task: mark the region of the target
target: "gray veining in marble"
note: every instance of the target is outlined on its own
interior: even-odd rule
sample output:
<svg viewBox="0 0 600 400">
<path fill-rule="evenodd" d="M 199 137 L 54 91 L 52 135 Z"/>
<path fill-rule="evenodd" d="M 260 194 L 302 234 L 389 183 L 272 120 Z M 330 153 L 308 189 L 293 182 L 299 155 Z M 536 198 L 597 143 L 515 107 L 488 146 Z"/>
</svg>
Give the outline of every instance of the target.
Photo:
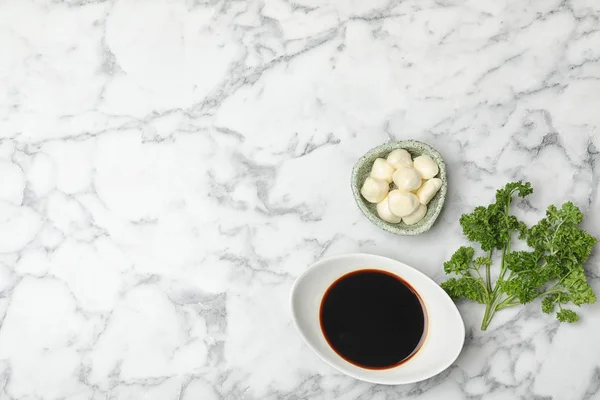
<svg viewBox="0 0 600 400">
<path fill-rule="evenodd" d="M 466 347 L 454 366 L 424 383 L 392 387 L 370 385 L 339 374 L 311 353 L 294 330 L 288 308 L 288 293 L 295 278 L 320 257 L 351 252 L 368 252 L 392 257 L 418 268 L 438 282 L 444 279 L 441 265 L 463 241 L 458 216 L 493 199 L 494 190 L 509 180 L 531 180 L 536 192 L 516 210 L 530 223 L 539 219 L 548 204 L 572 200 L 586 211 L 585 228 L 600 238 L 600 2 L 593 0 L 372 0 L 209 0 L 55 0 L 6 0 L 0 2 L 0 399 L 301 400 L 489 399 L 600 400 L 600 303 L 581 309 L 581 322 L 565 326 L 540 312 L 538 303 L 499 312 L 487 332 L 478 329 L 483 310 L 478 304 L 459 304 L 467 329 Z M 432 230 L 418 237 L 398 237 L 376 228 L 357 209 L 348 186 L 352 165 L 369 149 L 386 141 L 407 139 L 429 143 L 444 155 L 450 184 L 443 211 Z M 599 250 L 587 264 L 593 287 L 600 294 Z"/>
</svg>

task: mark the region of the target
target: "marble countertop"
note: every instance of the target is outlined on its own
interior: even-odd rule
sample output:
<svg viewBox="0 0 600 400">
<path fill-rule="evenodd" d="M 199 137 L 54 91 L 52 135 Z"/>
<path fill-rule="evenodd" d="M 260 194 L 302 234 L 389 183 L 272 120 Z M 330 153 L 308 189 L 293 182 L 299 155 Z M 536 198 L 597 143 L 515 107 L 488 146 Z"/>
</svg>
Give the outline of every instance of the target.
<svg viewBox="0 0 600 400">
<path fill-rule="evenodd" d="M 585 229 L 600 237 L 600 3 L 594 0 L 495 1 L 430 0 L 264 0 L 49 1 L 7 0 L 0 3 L 0 399 L 302 400 L 483 399 L 600 400 L 600 303 L 582 308 L 580 322 L 570 326 L 541 313 L 539 303 L 500 311 L 486 333 L 479 330 L 483 309 L 479 305 L 459 303 L 467 329 L 465 349 L 450 369 L 427 381 L 407 386 L 378 386 L 347 378 L 318 359 L 302 341 L 292 324 L 287 298 L 295 278 L 318 258 L 352 252 L 365 252 L 389 256 L 414 266 L 438 282 L 444 279 L 442 264 L 464 242 L 458 222 L 459 215 L 492 200 L 496 188 L 513 179 L 530 180 L 536 191 L 520 211 L 528 222 L 539 220 L 546 206 L 572 200 L 586 212 Z M 349 186 L 350 169 L 363 152 L 383 142 L 410 138 L 428 142 L 444 155 L 448 168 L 449 191 L 445 207 L 433 230 L 419 237 L 398 237 L 379 230 L 357 211 Z M 600 293 L 600 250 L 587 263 L 592 285 Z"/>
</svg>

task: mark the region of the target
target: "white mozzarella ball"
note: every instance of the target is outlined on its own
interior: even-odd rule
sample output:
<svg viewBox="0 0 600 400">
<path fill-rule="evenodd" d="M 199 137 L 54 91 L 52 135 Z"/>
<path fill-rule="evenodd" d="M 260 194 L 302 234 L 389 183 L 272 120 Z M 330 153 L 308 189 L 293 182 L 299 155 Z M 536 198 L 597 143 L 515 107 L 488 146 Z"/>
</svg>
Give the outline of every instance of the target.
<svg viewBox="0 0 600 400">
<path fill-rule="evenodd" d="M 440 189 L 442 185 L 442 180 L 438 178 L 432 178 L 424 183 L 417 191 L 417 196 L 421 204 L 427 205 L 430 201 Z"/>
<path fill-rule="evenodd" d="M 422 155 L 415 158 L 413 162 L 413 166 L 421 175 L 423 179 L 430 179 L 434 177 L 439 171 L 439 167 L 432 158 L 427 155 Z"/>
<path fill-rule="evenodd" d="M 371 171 L 370 176 L 371 178 L 385 181 L 388 183 L 392 183 L 392 176 L 394 172 L 394 168 L 386 162 L 386 160 L 382 158 L 377 158 L 374 162 Z"/>
<path fill-rule="evenodd" d="M 381 219 L 390 223 L 401 223 L 402 218 L 395 215 L 390 211 L 389 206 L 388 197 L 386 196 L 382 201 L 377 204 L 377 213 Z"/>
<path fill-rule="evenodd" d="M 404 149 L 396 149 L 389 153 L 387 159 L 387 163 L 391 165 L 393 168 L 397 169 L 403 166 L 412 166 L 412 158 L 409 152 Z"/>
<path fill-rule="evenodd" d="M 420 221 L 425 216 L 427 211 L 427 207 L 425 206 L 426 205 L 420 204 L 416 210 L 412 213 L 407 216 L 404 216 L 402 219 L 405 224 L 409 225 L 413 225 Z"/>
<path fill-rule="evenodd" d="M 387 182 L 367 177 L 361 189 L 361 193 L 364 198 L 368 201 L 372 203 L 378 203 L 385 198 L 389 191 L 389 185 Z"/>
<path fill-rule="evenodd" d="M 418 198 L 415 194 L 408 192 L 404 192 L 396 189 L 389 192 L 388 198 L 389 208 L 392 213 L 397 216 L 402 217 L 406 216 L 414 212 L 418 208 L 419 204 Z"/>
<path fill-rule="evenodd" d="M 403 191 L 408 192 L 418 189 L 421 185 L 421 181 L 422 181 L 420 173 L 415 169 L 411 167 L 402 166 L 394 172 L 393 177 L 393 181 L 399 190 Z"/>
</svg>

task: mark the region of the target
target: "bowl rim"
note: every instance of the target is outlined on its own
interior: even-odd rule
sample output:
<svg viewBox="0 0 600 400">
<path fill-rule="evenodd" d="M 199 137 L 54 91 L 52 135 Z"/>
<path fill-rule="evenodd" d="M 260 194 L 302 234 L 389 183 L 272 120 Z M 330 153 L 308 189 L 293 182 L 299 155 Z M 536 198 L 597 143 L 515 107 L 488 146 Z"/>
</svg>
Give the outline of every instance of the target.
<svg viewBox="0 0 600 400">
<path fill-rule="evenodd" d="M 353 167 L 351 177 L 351 184 L 353 195 L 358 206 L 361 211 L 373 224 L 386 231 L 397 235 L 408 236 L 415 236 L 428 231 L 433 225 L 439 216 L 444 205 L 447 192 L 447 182 L 446 165 L 442 156 L 439 152 L 429 144 L 417 140 L 410 139 L 398 141 L 389 141 L 372 148 L 360 157 Z M 434 210 L 434 214 L 420 226 L 413 228 L 407 225 L 401 226 L 389 223 L 381 219 L 370 210 L 366 206 L 362 198 L 358 181 L 358 170 L 365 160 L 381 152 L 382 148 L 391 145 L 395 148 L 391 149 L 403 149 L 418 146 L 424 149 L 424 154 L 433 154 L 440 170 L 440 177 L 442 181 L 442 186 L 437 194 L 445 200 Z"/>
</svg>

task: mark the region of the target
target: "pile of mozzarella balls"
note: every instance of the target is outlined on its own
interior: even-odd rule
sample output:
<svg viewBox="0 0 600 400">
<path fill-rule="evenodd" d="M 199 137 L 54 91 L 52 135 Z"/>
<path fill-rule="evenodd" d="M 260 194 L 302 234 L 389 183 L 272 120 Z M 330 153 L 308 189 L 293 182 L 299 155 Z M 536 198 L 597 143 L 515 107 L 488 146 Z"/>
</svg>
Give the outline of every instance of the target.
<svg viewBox="0 0 600 400">
<path fill-rule="evenodd" d="M 414 225 L 426 215 L 428 203 L 440 189 L 442 185 L 441 179 L 435 177 L 439 171 L 438 166 L 432 158 L 426 155 L 421 155 L 412 160 L 410 153 L 403 149 L 397 149 L 389 153 L 387 159 L 377 158 L 374 162 L 370 175 L 365 181 L 361 189 L 362 196 L 371 203 L 377 203 L 377 213 L 382 220 L 395 224 L 403 222 L 407 225 Z M 396 188 L 390 191 L 390 185 L 393 181 Z"/>
</svg>

